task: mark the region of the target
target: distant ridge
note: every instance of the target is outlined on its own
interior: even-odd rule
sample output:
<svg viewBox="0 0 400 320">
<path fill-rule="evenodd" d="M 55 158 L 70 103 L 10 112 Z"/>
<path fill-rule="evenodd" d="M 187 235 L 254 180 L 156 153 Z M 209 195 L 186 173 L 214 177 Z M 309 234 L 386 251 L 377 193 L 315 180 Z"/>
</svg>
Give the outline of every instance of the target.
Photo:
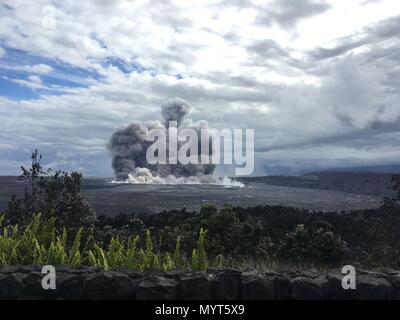
<svg viewBox="0 0 400 320">
<path fill-rule="evenodd" d="M 354 172 L 375 173 L 383 173 L 396 174 L 400 174 L 400 165 L 388 165 L 384 166 L 370 166 L 360 167 L 350 168 L 336 169 L 326 170 L 324 171 L 347 172 Z"/>
<path fill-rule="evenodd" d="M 362 167 L 359 171 L 324 171 L 304 174 L 303 176 L 274 176 L 252 177 L 243 177 L 236 179 L 244 183 L 248 182 L 261 183 L 269 185 L 313 189 L 332 190 L 350 193 L 354 194 L 371 195 L 382 197 L 389 196 L 393 193 L 390 187 L 393 173 L 364 172 Z"/>
</svg>

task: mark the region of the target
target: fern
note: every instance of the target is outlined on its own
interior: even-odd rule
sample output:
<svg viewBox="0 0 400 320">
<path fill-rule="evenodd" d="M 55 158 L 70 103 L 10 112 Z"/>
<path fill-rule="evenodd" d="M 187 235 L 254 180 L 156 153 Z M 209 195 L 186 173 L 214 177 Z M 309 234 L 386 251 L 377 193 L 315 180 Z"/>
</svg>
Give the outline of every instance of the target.
<svg viewBox="0 0 400 320">
<path fill-rule="evenodd" d="M 199 270 L 199 263 L 198 259 L 197 250 L 195 249 L 193 249 L 192 254 L 192 270 L 196 271 Z"/>
<path fill-rule="evenodd" d="M 116 268 L 122 266 L 123 263 L 125 259 L 124 258 L 124 246 L 122 242 L 120 241 L 118 235 L 116 238 L 112 237 L 108 248 L 107 257 L 108 265 L 112 268 Z"/>
<path fill-rule="evenodd" d="M 125 265 L 127 268 L 132 269 L 140 269 L 140 267 L 138 263 L 138 260 L 136 256 L 137 243 L 139 240 L 139 236 L 135 236 L 137 237 L 131 237 L 128 241 L 128 246 L 126 254 Z"/>
<path fill-rule="evenodd" d="M 106 255 L 103 249 L 96 243 L 94 246 L 97 255 L 97 259 L 96 266 L 101 268 L 105 270 L 108 270 L 109 268 Z"/>
<path fill-rule="evenodd" d="M 151 236 L 150 230 L 146 230 L 146 250 L 145 255 L 146 253 L 146 258 L 148 266 L 148 268 L 151 268 L 153 265 L 154 256 L 153 249 L 153 244 Z"/>
<path fill-rule="evenodd" d="M 170 256 L 168 252 L 167 252 L 164 258 L 164 260 L 162 268 L 164 272 L 170 271 L 174 269 L 175 267 L 173 261 Z"/>
<path fill-rule="evenodd" d="M 150 269 L 168 271 L 178 268 L 183 269 L 187 265 L 181 251 L 181 237 L 177 237 L 174 252 L 172 256 L 167 252 L 162 252 L 154 247 L 153 241 L 150 230 L 146 230 L 144 246 L 139 247 L 139 236 L 132 236 L 127 239 L 113 236 L 107 245 L 100 244 L 94 238 L 94 225 L 84 233 L 83 227 L 77 231 L 74 238 L 70 239 L 70 231 L 63 227 L 62 231 L 57 230 L 55 218 L 44 219 L 40 213 L 32 216 L 30 223 L 22 228 L 17 225 L 13 226 L 4 226 L 4 216 L 0 216 L 0 266 L 20 264 L 68 264 L 74 268 L 78 268 L 83 264 L 107 270 L 122 267 L 144 271 Z M 196 246 L 192 254 L 191 265 L 193 270 L 205 270 L 209 264 L 205 250 L 205 238 L 206 232 L 201 228 Z M 222 265 L 221 258 L 217 257 L 217 263 Z M 158 243 L 161 248 L 162 240 L 159 239 Z"/>
<path fill-rule="evenodd" d="M 69 264 L 72 266 L 70 267 L 76 268 L 80 267 L 81 263 L 81 259 L 80 246 L 81 239 L 83 228 L 81 227 L 78 231 L 75 237 L 75 239 L 71 248 L 70 253 L 68 258 Z"/>
<path fill-rule="evenodd" d="M 178 235 L 176 243 L 175 248 L 173 259 L 173 262 L 176 267 L 180 269 L 181 268 L 183 268 L 183 258 L 181 253 L 180 246 L 181 237 L 179 236 Z"/>
<path fill-rule="evenodd" d="M 207 269 L 208 265 L 208 260 L 207 255 L 205 249 L 205 236 L 207 232 L 207 231 L 202 229 L 201 227 L 199 234 L 199 238 L 197 242 L 197 248 L 193 250 L 192 257 L 192 269 L 196 271 L 204 271 Z"/>
</svg>

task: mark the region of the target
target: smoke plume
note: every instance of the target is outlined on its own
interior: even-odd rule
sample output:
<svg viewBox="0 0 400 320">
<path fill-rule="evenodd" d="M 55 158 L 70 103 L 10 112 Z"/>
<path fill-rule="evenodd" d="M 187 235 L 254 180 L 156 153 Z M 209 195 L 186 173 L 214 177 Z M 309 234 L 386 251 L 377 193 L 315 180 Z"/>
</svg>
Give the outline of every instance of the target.
<svg viewBox="0 0 400 320">
<path fill-rule="evenodd" d="M 165 126 L 168 127 L 170 121 L 177 121 L 178 127 L 181 125 L 182 121 L 189 112 L 189 105 L 183 100 L 178 98 L 174 98 L 169 100 L 164 104 L 161 106 L 162 114 L 165 120 Z"/>
<path fill-rule="evenodd" d="M 213 176 L 215 165 L 211 164 L 189 164 L 185 165 L 181 164 L 162 164 L 152 165 L 147 162 L 146 155 L 147 148 L 154 142 L 146 141 L 147 132 L 152 129 L 161 129 L 167 133 L 170 121 L 176 121 L 178 131 L 186 128 L 190 128 L 196 130 L 200 138 L 200 131 L 210 130 L 206 121 L 193 122 L 191 119 L 185 119 L 190 110 L 189 106 L 184 100 L 177 98 L 167 100 L 161 107 L 161 113 L 163 118 L 163 122 L 157 121 L 139 122 L 133 123 L 128 126 L 117 129 L 113 134 L 109 142 L 108 147 L 113 157 L 112 164 L 116 179 L 118 182 L 158 184 L 219 184 L 230 185 L 234 184 L 229 178 L 220 179 Z M 199 158 L 201 154 L 200 140 L 199 138 L 198 149 Z M 180 144 L 185 142 L 178 142 L 178 149 Z M 167 147 L 167 157 L 169 151 Z"/>
</svg>

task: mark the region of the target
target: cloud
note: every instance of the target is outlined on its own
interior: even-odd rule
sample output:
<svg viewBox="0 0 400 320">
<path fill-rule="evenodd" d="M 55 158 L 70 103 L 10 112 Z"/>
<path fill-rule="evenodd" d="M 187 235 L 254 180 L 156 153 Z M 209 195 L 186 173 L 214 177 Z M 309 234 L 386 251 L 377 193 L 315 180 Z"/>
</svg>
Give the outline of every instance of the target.
<svg viewBox="0 0 400 320">
<path fill-rule="evenodd" d="M 42 74 L 46 74 L 51 72 L 54 70 L 51 66 L 44 64 L 37 64 L 35 65 L 0 65 L 1 68 L 8 69 L 16 71 L 21 71 L 31 73 Z"/>
<path fill-rule="evenodd" d="M 302 20 L 325 12 L 331 8 L 330 4 L 323 0 L 276 0 L 264 7 L 263 13 L 259 15 L 258 22 L 262 24 L 270 25 L 274 23 L 287 28 L 291 28 L 294 27 Z"/>
<path fill-rule="evenodd" d="M 30 67 L 25 67 L 27 72 L 28 71 L 29 71 L 33 73 L 44 74 L 45 74 L 49 73 L 53 71 L 53 69 L 51 66 L 43 64 L 38 64 Z"/>
<path fill-rule="evenodd" d="M 400 39 L 398 32 L 400 25 L 400 16 L 395 16 L 365 27 L 362 30 L 348 36 L 340 38 L 335 40 L 335 45 L 329 48 L 319 47 L 310 52 L 310 58 L 314 60 L 320 60 L 333 58 L 353 52 L 356 49 L 362 49 L 371 51 L 375 50 L 382 51 L 399 45 Z M 368 53 L 373 55 L 373 51 Z"/>
<path fill-rule="evenodd" d="M 46 88 L 43 84 L 40 77 L 39 77 L 35 75 L 31 75 L 33 76 L 28 76 L 27 79 L 9 79 L 6 77 L 5 79 L 9 80 L 15 83 L 26 87 L 32 89 L 44 89 Z"/>
<path fill-rule="evenodd" d="M 372 4 L 379 3 L 385 0 L 364 0 L 362 3 L 362 5 L 367 5 Z"/>
<path fill-rule="evenodd" d="M 38 94 L 32 99 L 0 96 L 0 143 L 11 146 L 8 161 L 21 161 L 33 146 L 38 147 L 54 166 L 65 166 L 69 161 L 88 174 L 111 175 L 110 157 L 105 146 L 115 128 L 135 121 L 160 120 L 159 109 L 162 102 L 172 97 L 184 98 L 193 108 L 191 115 L 194 121 L 205 119 L 215 128 L 254 128 L 256 133 L 256 162 L 258 175 L 276 169 L 294 172 L 306 168 L 364 163 L 384 163 L 395 160 L 397 153 L 393 141 L 400 142 L 397 134 L 400 114 L 400 78 L 399 27 L 400 7 L 390 0 L 366 6 L 360 1 L 336 5 L 334 1 L 218 1 L 202 2 L 116 1 L 111 5 L 104 1 L 32 2 L 6 0 L 7 7 L 0 8 L 0 41 L 7 52 L 0 63 L 4 75 L 0 81 Z M 326 32 L 321 42 L 317 31 L 330 29 L 322 21 L 347 8 L 358 23 L 346 25 L 345 32 Z M 56 24 L 55 30 L 43 28 L 43 6 L 54 4 Z M 377 6 L 388 15 L 379 21 L 370 17 L 378 10 L 372 6 Z M 304 37 L 316 45 L 303 45 Z M 342 30 L 341 22 L 337 21 L 335 28 Z M 23 150 L 22 154 L 12 157 L 18 150 Z"/>
<path fill-rule="evenodd" d="M 41 84 L 42 84 L 42 81 L 40 77 L 35 75 L 32 75 L 28 77 L 28 80 L 34 83 Z"/>
</svg>

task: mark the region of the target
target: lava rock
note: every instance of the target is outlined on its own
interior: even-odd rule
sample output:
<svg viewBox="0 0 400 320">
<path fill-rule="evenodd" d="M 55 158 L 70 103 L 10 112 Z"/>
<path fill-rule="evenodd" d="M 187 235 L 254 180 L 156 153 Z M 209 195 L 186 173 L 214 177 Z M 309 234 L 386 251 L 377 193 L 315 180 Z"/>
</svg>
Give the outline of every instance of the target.
<svg viewBox="0 0 400 320">
<path fill-rule="evenodd" d="M 178 291 L 178 282 L 172 279 L 168 279 L 164 277 L 158 276 L 150 276 L 141 281 L 138 285 L 136 289 L 136 300 L 171 300 L 176 299 Z"/>
<path fill-rule="evenodd" d="M 12 266 L 8 266 L 8 265 L 6 266 L 1 266 L 0 269 L 0 274 L 9 274 L 18 273 L 20 268 L 20 266 L 18 265 Z"/>
<path fill-rule="evenodd" d="M 390 282 L 385 279 L 376 277 L 372 275 L 363 274 L 361 275 L 357 275 L 356 280 L 356 290 L 354 290 L 354 298 L 360 300 L 380 300 L 389 299 L 391 296 L 391 292 L 392 286 Z"/>
<path fill-rule="evenodd" d="M 331 272 L 326 275 L 326 283 L 324 287 L 325 298 L 329 300 L 349 300 L 354 299 L 355 290 L 349 289 L 347 290 L 343 289 L 342 285 L 342 281 L 345 275 L 342 274 L 338 272 Z"/>
<path fill-rule="evenodd" d="M 132 281 L 127 275 L 123 274 L 107 272 L 102 272 L 90 275 L 84 282 L 85 293 L 88 299 L 93 300 L 120 300 L 133 299 L 134 295 L 134 286 Z"/>
<path fill-rule="evenodd" d="M 47 275 L 42 273 L 38 271 L 34 271 L 29 273 L 26 277 L 24 281 L 24 294 L 23 299 L 27 299 L 29 300 L 36 299 L 40 300 L 44 299 L 45 300 L 56 299 L 59 295 L 59 287 L 61 284 L 62 279 L 56 275 L 56 290 L 50 289 L 43 289 L 42 284 L 42 280 Z"/>
<path fill-rule="evenodd" d="M 180 276 L 179 297 L 184 300 L 207 300 L 211 299 L 211 282 L 213 277 L 215 276 L 204 273 L 191 273 Z"/>
<path fill-rule="evenodd" d="M 297 277 L 290 281 L 290 287 L 291 297 L 296 300 L 320 300 L 324 299 L 324 290 L 325 280 L 318 278 L 301 277 Z"/>
<path fill-rule="evenodd" d="M 25 275 L 17 273 L 15 274 L 1 274 L 0 277 L 0 299 L 11 300 L 13 300 L 19 298 L 23 293 L 24 287 L 23 285 L 23 281 L 25 277 Z"/>
<path fill-rule="evenodd" d="M 235 300 L 239 298 L 240 294 L 240 289 L 241 273 L 238 271 L 231 270 L 222 271 L 217 273 L 212 283 L 212 295 L 214 299 L 219 300 Z"/>
<path fill-rule="evenodd" d="M 272 300 L 276 297 L 274 281 L 270 278 L 266 278 L 264 275 L 257 271 L 248 271 L 242 273 L 241 278 L 241 298 L 245 300 Z"/>
<path fill-rule="evenodd" d="M 272 279 L 270 280 L 274 282 L 276 295 L 275 298 L 278 300 L 289 300 L 290 298 L 290 278 L 282 274 L 276 274 L 270 275 L 272 274 L 267 274 L 266 277 Z"/>
<path fill-rule="evenodd" d="M 398 274 L 393 274 L 390 279 L 390 280 L 392 287 L 391 295 L 391 299 L 398 300 L 400 300 L 400 274 L 396 273 Z"/>
<path fill-rule="evenodd" d="M 79 300 L 84 298 L 85 297 L 84 286 L 84 276 L 80 275 L 65 275 L 65 281 L 64 281 L 62 286 L 61 287 L 61 296 L 68 300 Z"/>
</svg>

